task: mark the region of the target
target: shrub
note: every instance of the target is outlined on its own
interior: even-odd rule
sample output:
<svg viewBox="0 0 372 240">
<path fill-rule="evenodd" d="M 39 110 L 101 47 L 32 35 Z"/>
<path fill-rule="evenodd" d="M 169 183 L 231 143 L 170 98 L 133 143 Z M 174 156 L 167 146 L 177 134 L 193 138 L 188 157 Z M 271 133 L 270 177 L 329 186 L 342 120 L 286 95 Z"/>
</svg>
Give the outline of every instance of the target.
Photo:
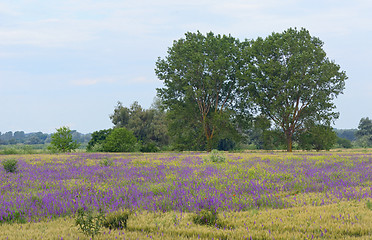
<svg viewBox="0 0 372 240">
<path fill-rule="evenodd" d="M 103 147 L 104 151 L 109 152 L 133 152 L 136 150 L 137 146 L 137 140 L 133 133 L 125 128 L 115 128 L 107 137 L 103 145 Z"/>
<path fill-rule="evenodd" d="M 193 219 L 192 219 L 195 224 L 213 226 L 215 226 L 217 222 L 218 218 L 217 210 L 205 209 L 201 209 L 200 212 L 193 216 Z"/>
<path fill-rule="evenodd" d="M 372 204 L 369 199 L 366 204 L 367 208 L 370 210 L 372 210 Z"/>
<path fill-rule="evenodd" d="M 225 162 L 226 160 L 225 156 L 224 156 L 217 150 L 216 149 L 212 150 L 209 154 L 209 158 L 208 160 L 212 162 L 219 163 Z"/>
<path fill-rule="evenodd" d="M 27 222 L 25 218 L 23 216 L 23 212 L 17 211 L 17 210 L 12 213 L 12 214 L 2 218 L 2 220 L 0 220 L 0 225 L 2 222 L 11 223 L 9 224 L 14 223 L 18 223 L 22 224 Z"/>
<path fill-rule="evenodd" d="M 2 163 L 4 170 L 9 173 L 13 173 L 17 172 L 18 164 L 17 160 L 15 159 L 7 159 L 2 162 Z"/>
<path fill-rule="evenodd" d="M 2 154 L 7 155 L 13 155 L 18 154 L 18 153 L 17 149 L 10 147 L 6 147 L 8 148 L 4 148 L 4 151 L 3 149 Z"/>
<path fill-rule="evenodd" d="M 88 209 L 86 211 L 83 207 L 79 208 L 77 212 L 77 216 L 75 221 L 75 225 L 87 236 L 91 236 L 93 240 L 95 235 L 99 234 L 101 228 L 103 224 L 105 218 L 103 213 L 101 210 L 96 214 L 94 215 L 92 210 Z"/>
<path fill-rule="evenodd" d="M 140 151 L 143 152 L 158 152 L 159 150 L 159 148 L 154 144 L 156 143 L 147 143 L 143 145 L 142 144 Z"/>
<path fill-rule="evenodd" d="M 113 160 L 107 157 L 106 157 L 102 159 L 101 159 L 99 163 L 99 164 L 101 167 L 105 167 L 112 166 L 113 164 Z"/>
<path fill-rule="evenodd" d="M 103 143 L 104 143 L 107 137 L 112 131 L 112 129 L 106 129 L 102 130 L 96 131 L 91 134 L 91 140 L 89 141 L 86 150 L 92 152 L 102 152 L 104 151 L 103 147 Z"/>
<path fill-rule="evenodd" d="M 132 212 L 126 211 L 120 211 L 122 212 L 111 213 L 107 215 L 105 221 L 103 222 L 103 226 L 110 229 L 120 229 L 127 228 L 127 221 L 131 213 Z"/>
</svg>

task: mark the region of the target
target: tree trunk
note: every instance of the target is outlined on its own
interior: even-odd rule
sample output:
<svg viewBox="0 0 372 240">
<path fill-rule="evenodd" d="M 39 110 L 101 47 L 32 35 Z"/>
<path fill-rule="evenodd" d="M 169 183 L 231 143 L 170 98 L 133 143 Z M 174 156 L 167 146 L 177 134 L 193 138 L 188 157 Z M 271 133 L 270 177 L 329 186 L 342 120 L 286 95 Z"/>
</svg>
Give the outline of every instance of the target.
<svg viewBox="0 0 372 240">
<path fill-rule="evenodd" d="M 208 153 L 211 152 L 212 148 L 212 138 L 211 138 L 207 136 L 207 149 L 206 149 Z"/>
<path fill-rule="evenodd" d="M 214 129 L 214 127 L 211 129 L 206 120 L 206 116 L 204 114 L 203 119 L 204 131 L 206 139 L 207 144 L 206 149 L 208 153 L 211 152 L 213 143 Z"/>
<path fill-rule="evenodd" d="M 292 152 L 292 133 L 289 131 L 286 132 L 287 148 L 287 152 Z"/>
</svg>

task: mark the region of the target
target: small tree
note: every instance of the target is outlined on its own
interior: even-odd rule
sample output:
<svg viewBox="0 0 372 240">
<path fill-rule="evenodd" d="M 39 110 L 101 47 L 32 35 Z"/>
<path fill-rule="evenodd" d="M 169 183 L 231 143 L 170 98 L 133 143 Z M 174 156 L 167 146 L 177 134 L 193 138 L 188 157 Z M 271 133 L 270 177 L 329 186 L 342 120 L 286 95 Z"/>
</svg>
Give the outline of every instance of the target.
<svg viewBox="0 0 372 240">
<path fill-rule="evenodd" d="M 61 152 L 70 152 L 74 150 L 80 146 L 77 142 L 72 139 L 71 129 L 70 131 L 69 127 L 64 126 L 59 128 L 58 128 L 56 133 L 52 134 L 51 139 L 51 149 L 54 149 Z"/>
<path fill-rule="evenodd" d="M 136 151 L 137 147 L 137 140 L 133 133 L 125 128 L 115 128 L 107 137 L 103 145 L 103 148 L 105 152 L 132 152 Z"/>
</svg>

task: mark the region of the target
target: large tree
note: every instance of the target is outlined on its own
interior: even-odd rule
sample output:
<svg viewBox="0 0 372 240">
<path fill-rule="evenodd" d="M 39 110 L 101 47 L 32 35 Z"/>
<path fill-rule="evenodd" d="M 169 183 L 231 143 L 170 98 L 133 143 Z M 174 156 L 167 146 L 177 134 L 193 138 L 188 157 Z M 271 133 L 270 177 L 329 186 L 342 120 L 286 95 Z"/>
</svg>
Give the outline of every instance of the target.
<svg viewBox="0 0 372 240">
<path fill-rule="evenodd" d="M 283 132 L 286 138 L 287 144 L 287 151 L 292 151 L 292 142 L 295 134 L 304 130 L 311 123 L 329 125 L 334 119 L 338 118 L 338 113 L 334 112 L 335 107 L 333 100 L 344 90 L 344 82 L 347 78 L 346 73 L 340 70 L 340 66 L 333 61 L 329 60 L 323 48 L 323 42 L 318 38 L 312 37 L 306 29 L 299 30 L 290 28 L 282 33 L 273 33 L 264 39 L 258 38 L 252 42 L 251 48 L 246 52 L 246 62 L 250 62 L 248 70 L 246 74 L 248 82 L 250 97 L 257 105 L 261 113 L 269 117 Z"/>
<path fill-rule="evenodd" d="M 163 59 L 159 58 L 156 64 L 155 72 L 159 79 L 163 81 L 165 87 L 157 89 L 158 94 L 167 110 L 175 116 L 186 113 L 190 113 L 189 116 L 193 116 L 197 113 L 195 118 L 190 119 L 194 123 L 188 122 L 187 125 L 193 126 L 197 131 L 201 131 L 205 139 L 207 151 L 210 151 L 217 135 L 221 133 L 222 127 L 230 124 L 228 120 L 231 110 L 238 99 L 237 92 L 239 83 L 238 78 L 241 45 L 239 41 L 231 36 L 222 35 L 215 35 L 211 32 L 204 35 L 199 32 L 195 33 L 187 32 L 184 38 L 174 41 L 173 46 L 168 49 L 168 55 Z M 187 136 L 199 136 L 191 131 L 187 133 Z M 174 121 L 179 121 L 179 118 L 175 118 Z M 184 134 L 181 131 L 177 134 Z"/>
</svg>

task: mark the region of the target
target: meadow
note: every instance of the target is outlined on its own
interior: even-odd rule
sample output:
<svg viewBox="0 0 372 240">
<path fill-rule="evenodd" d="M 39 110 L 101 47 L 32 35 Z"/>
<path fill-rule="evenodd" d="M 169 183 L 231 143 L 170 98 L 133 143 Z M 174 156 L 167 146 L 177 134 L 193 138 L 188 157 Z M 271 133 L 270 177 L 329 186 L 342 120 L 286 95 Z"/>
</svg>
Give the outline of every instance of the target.
<svg viewBox="0 0 372 240">
<path fill-rule="evenodd" d="M 0 164 L 0 239 L 89 239 L 75 225 L 76 212 L 80 208 L 97 210 L 101 209 L 107 214 L 125 209 L 131 211 L 126 229 L 112 229 L 102 228 L 100 233 L 93 239 L 372 239 L 372 151 L 367 151 L 338 152 L 296 152 L 292 153 L 276 152 L 223 153 L 224 162 L 212 162 L 206 153 L 193 152 L 144 154 L 145 153 L 119 154 L 89 153 L 9 155 L 0 155 L 0 162 L 12 159 L 18 160 L 18 171 L 14 173 L 6 172 Z M 215 225 L 203 225 L 193 222 L 194 217 L 204 209 L 217 213 L 218 220 Z"/>
</svg>

